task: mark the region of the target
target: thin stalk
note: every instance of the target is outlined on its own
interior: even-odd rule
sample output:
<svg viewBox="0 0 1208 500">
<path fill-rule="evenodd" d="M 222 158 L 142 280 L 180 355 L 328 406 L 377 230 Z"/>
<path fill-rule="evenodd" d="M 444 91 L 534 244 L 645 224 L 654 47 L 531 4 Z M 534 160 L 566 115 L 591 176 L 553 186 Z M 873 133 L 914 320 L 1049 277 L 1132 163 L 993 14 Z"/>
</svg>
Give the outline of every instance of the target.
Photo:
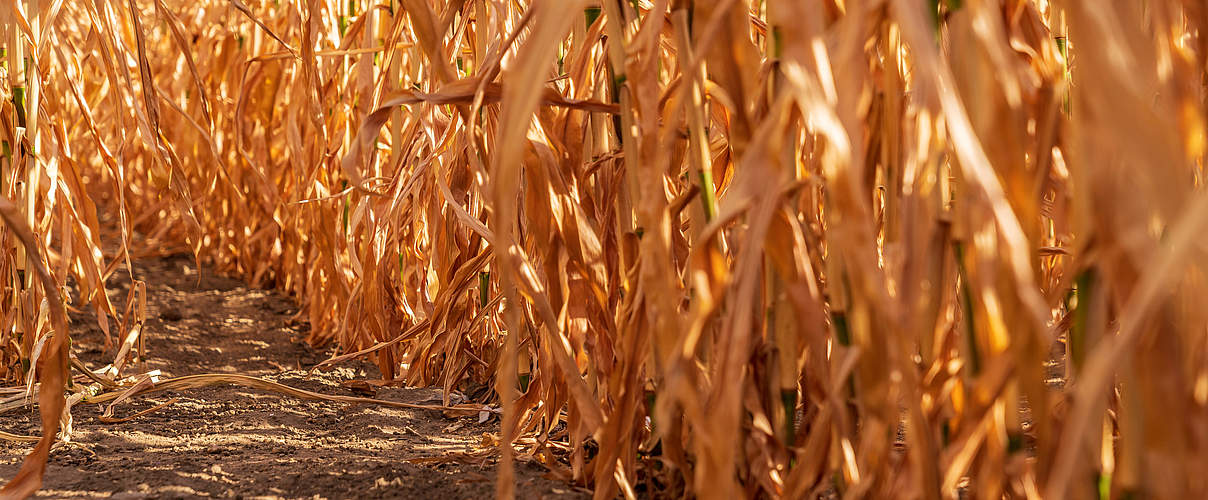
<svg viewBox="0 0 1208 500">
<path fill-rule="evenodd" d="M 1074 320 L 1069 332 L 1067 342 L 1067 356 L 1070 362 L 1073 373 L 1077 372 L 1084 364 L 1088 346 L 1088 332 L 1091 320 L 1095 291 L 1098 279 L 1097 273 L 1093 267 L 1085 270 L 1079 274 L 1076 280 L 1076 292 L 1077 302 L 1074 312 Z"/>
<path fill-rule="evenodd" d="M 490 271 L 479 272 L 479 306 L 485 308 L 489 302 Z"/>
<path fill-rule="evenodd" d="M 16 112 L 16 135 L 20 137 L 27 125 L 25 74 L 26 65 L 24 60 L 25 54 L 25 43 L 13 19 L 8 25 L 8 33 L 10 37 L 8 56 L 9 73 L 9 83 L 12 90 L 14 108 Z M 17 251 L 16 262 L 18 273 L 23 273 L 27 269 L 25 252 L 22 246 L 17 245 Z M 15 158 L 20 159 L 22 154 L 28 154 L 18 141 L 15 145 Z M 21 300 L 15 303 L 15 311 L 17 319 L 22 317 Z M 19 335 L 22 328 L 22 321 L 17 321 L 15 327 Z M 23 289 L 27 280 L 20 278 L 18 289 Z M 21 194 L 16 192 L 21 183 L 19 182 L 14 187 L 14 195 Z M 19 8 L 19 2 L 13 8 Z"/>
<path fill-rule="evenodd" d="M 981 358 L 976 337 L 972 292 L 970 288 L 968 272 L 964 260 L 964 250 L 962 241 L 955 241 L 953 245 L 958 268 L 958 273 L 960 284 L 961 307 L 963 312 L 965 339 L 968 351 L 970 377 L 975 377 L 981 373 Z"/>
<path fill-rule="evenodd" d="M 38 156 L 40 152 L 40 145 L 38 111 L 40 103 L 40 83 L 36 63 L 38 47 L 30 45 L 29 57 L 25 61 L 26 67 L 24 71 L 28 89 L 28 106 L 26 112 L 27 127 L 25 131 L 32 149 L 27 155 L 26 212 L 27 224 L 37 232 L 37 217 L 35 211 L 42 173 Z M 33 33 L 41 33 L 40 0 L 28 0 L 26 13 Z M 33 276 L 31 272 L 26 277 L 24 285 L 26 289 L 33 287 Z M 33 267 L 27 264 L 27 268 Z"/>
<path fill-rule="evenodd" d="M 676 35 L 678 60 L 681 66 L 680 70 L 687 83 L 687 91 L 688 99 L 684 100 L 689 127 L 689 174 L 701 191 L 700 207 L 692 212 L 693 218 L 704 222 L 692 224 L 693 236 L 698 235 L 702 227 L 717 216 L 717 205 L 716 190 L 713 178 L 707 137 L 703 85 L 706 73 L 705 62 L 696 58 L 693 52 L 690 37 L 688 17 L 690 7 L 686 6 L 675 11 L 672 16 L 672 22 Z"/>
<path fill-rule="evenodd" d="M 619 116 L 614 116 L 614 132 L 621 143 L 625 164 L 624 182 L 618 201 L 617 219 L 619 229 L 623 236 L 635 234 L 633 201 L 638 191 L 638 156 L 636 131 L 630 92 L 627 82 L 626 57 L 626 29 L 628 22 L 623 14 L 624 9 L 618 0 L 605 0 L 602 5 L 607 16 L 608 38 L 608 62 L 607 69 L 613 102 L 619 105 L 621 112 Z M 623 270 L 622 274 L 623 286 L 629 289 L 627 270 L 633 265 L 635 257 L 624 242 L 629 238 L 622 238 L 620 257 Z"/>
</svg>

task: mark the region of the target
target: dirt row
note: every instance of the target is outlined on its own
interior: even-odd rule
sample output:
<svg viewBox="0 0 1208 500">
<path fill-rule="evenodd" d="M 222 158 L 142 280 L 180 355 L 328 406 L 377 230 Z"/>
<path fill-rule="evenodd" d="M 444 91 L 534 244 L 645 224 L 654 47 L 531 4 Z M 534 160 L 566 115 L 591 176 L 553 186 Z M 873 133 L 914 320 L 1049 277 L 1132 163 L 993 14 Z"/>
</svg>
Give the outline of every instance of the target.
<svg viewBox="0 0 1208 500">
<path fill-rule="evenodd" d="M 212 387 L 145 396 L 115 407 L 115 417 L 129 416 L 167 402 L 165 407 L 123 423 L 102 423 L 98 405 L 79 405 L 74 410 L 73 446 L 60 446 L 52 454 L 42 498 L 488 498 L 493 495 L 495 462 L 488 444 L 498 432 L 497 418 L 480 423 L 476 416 L 451 417 L 434 411 L 307 401 L 240 387 Z M 363 383 L 356 391 L 343 381 L 378 378 L 376 367 L 367 363 L 350 363 L 307 377 L 307 370 L 328 357 L 301 342 L 308 325 L 290 320 L 297 311 L 292 301 L 271 291 L 249 288 L 237 280 L 198 272 L 189 256 L 136 260 L 134 276 L 147 283 L 146 370 L 160 370 L 164 377 L 214 372 L 252 375 L 323 394 L 364 395 Z M 520 498 L 587 498 L 588 492 L 549 477 L 540 465 L 521 463 L 516 471 Z M 104 339 L 90 311 L 72 313 L 74 352 L 92 367 L 112 362 L 114 349 L 105 350 Z M 373 397 L 398 401 L 439 404 L 439 390 L 389 387 L 377 390 Z M 37 434 L 37 410 L 23 409 L 0 414 L 0 431 Z M 0 479 L 13 478 L 30 444 L 0 441 Z M 124 271 L 116 274 L 110 294 L 115 303 L 124 303 L 130 283 Z"/>
</svg>

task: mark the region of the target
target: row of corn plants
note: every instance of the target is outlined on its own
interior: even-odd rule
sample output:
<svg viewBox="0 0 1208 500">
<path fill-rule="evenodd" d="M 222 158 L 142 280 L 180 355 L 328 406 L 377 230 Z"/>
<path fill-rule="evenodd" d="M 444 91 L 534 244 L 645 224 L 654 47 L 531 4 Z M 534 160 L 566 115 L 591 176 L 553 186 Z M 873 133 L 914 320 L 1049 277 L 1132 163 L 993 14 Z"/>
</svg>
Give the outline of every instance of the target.
<svg viewBox="0 0 1208 500">
<path fill-rule="evenodd" d="M 0 377 L 43 411 L 44 438 L 3 493 L 26 496 L 36 490 L 62 416 L 92 391 L 130 384 L 144 336 L 136 292 L 115 304 L 104 292 L 107 279 L 141 255 L 185 251 L 218 270 L 288 292 L 302 304 L 312 344 L 372 358 L 386 382 L 480 393 L 503 408 L 497 494 L 512 497 L 514 463 L 532 460 L 603 498 L 626 496 L 914 498 L 1194 498 L 1207 496 L 1208 408 L 1208 317 L 1203 306 L 1208 197 L 1203 188 L 1208 10 L 1200 2 L 1101 0 L 91 0 L 16 0 L 4 5 L 1 194 Z M 63 305 L 94 308 L 116 358 L 108 367 L 87 367 L 72 359 Z"/>
</svg>

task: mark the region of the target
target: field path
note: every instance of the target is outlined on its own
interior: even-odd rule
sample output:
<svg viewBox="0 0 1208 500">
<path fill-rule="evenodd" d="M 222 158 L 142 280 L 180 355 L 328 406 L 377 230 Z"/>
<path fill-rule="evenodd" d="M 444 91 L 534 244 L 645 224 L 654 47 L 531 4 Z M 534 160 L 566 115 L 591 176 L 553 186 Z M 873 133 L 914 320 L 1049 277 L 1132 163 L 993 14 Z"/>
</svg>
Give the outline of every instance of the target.
<svg viewBox="0 0 1208 500">
<path fill-rule="evenodd" d="M 125 417 L 175 399 L 164 408 L 119 424 L 98 421 L 103 408 L 96 405 L 76 405 L 72 438 L 82 446 L 62 446 L 52 452 L 45 488 L 38 495 L 50 498 L 491 498 L 495 462 L 483 436 L 498 433 L 497 418 L 481 424 L 475 416 L 452 417 L 431 411 L 307 401 L 240 387 L 224 386 L 148 395 L 116 406 L 115 417 Z M 291 321 L 297 309 L 291 301 L 271 291 L 249 288 L 240 281 L 204 273 L 200 281 L 191 257 L 179 256 L 135 261 L 135 276 L 148 284 L 146 333 L 147 369 L 173 376 L 212 372 L 237 373 L 266 378 L 294 387 L 327 394 L 366 396 L 340 383 L 352 379 L 376 379 L 377 369 L 368 363 L 349 363 L 307 379 L 305 370 L 328 357 L 301 342 L 308 325 Z M 104 338 L 90 312 L 73 313 L 73 352 L 92 367 L 104 366 L 114 358 L 115 349 L 104 350 Z M 519 463 L 517 476 L 520 498 L 580 498 L 588 495 L 559 481 L 544 478 L 545 470 L 537 465 Z M 439 405 L 440 393 L 434 389 L 383 388 L 373 398 Z M 36 412 L 25 408 L 0 414 L 0 431 L 37 434 Z M 0 479 L 12 479 L 30 445 L 0 440 Z M 117 272 L 110 293 L 116 304 L 124 304 L 130 285 L 126 271 Z"/>
</svg>

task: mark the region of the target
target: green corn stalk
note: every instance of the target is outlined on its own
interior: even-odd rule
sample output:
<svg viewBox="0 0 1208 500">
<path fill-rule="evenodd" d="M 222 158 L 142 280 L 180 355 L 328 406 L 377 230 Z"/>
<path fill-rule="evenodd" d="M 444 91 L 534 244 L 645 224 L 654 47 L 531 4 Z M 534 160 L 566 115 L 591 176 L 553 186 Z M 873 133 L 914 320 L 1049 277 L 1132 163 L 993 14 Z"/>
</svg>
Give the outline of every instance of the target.
<svg viewBox="0 0 1208 500">
<path fill-rule="evenodd" d="M 484 308 L 488 305 L 489 301 L 490 271 L 479 272 L 479 305 Z"/>
<path fill-rule="evenodd" d="M 836 331 L 836 337 L 842 346 L 851 346 L 851 338 L 850 331 L 846 317 L 846 312 L 831 312 L 831 319 Z"/>
<path fill-rule="evenodd" d="M 17 117 L 17 127 L 26 127 L 25 94 L 25 90 L 24 86 L 14 86 L 12 89 L 13 96 L 12 101 L 14 105 Z"/>
<path fill-rule="evenodd" d="M 341 13 L 338 17 L 339 32 L 342 39 L 346 34 L 350 19 L 355 17 L 356 5 L 355 0 L 348 0 L 347 4 L 346 13 Z"/>
<path fill-rule="evenodd" d="M 1111 490 L 1112 475 L 1109 473 L 1096 473 L 1096 487 L 1099 500 L 1110 500 L 1111 496 L 1110 494 Z"/>
<path fill-rule="evenodd" d="M 600 7 L 589 7 L 584 9 L 585 25 L 589 27 L 599 18 L 602 12 Z"/>
<path fill-rule="evenodd" d="M 964 317 L 966 341 L 969 352 L 969 364 L 970 374 L 975 377 L 981 372 L 981 360 L 976 338 L 976 332 L 974 320 L 972 293 L 969 286 L 968 272 L 964 262 L 964 251 L 962 242 L 957 241 L 953 243 L 958 267 L 958 273 L 960 281 L 961 307 L 965 312 Z"/>
<path fill-rule="evenodd" d="M 941 15 L 941 1 L 946 11 L 950 13 L 960 9 L 963 5 L 963 0 L 928 0 L 927 2 L 928 12 L 933 25 L 936 41 L 939 42 L 940 38 L 940 30 L 942 25 L 943 19 Z"/>
<path fill-rule="evenodd" d="M 1076 279 L 1076 293 L 1077 302 L 1074 312 L 1074 320 L 1070 330 L 1067 345 L 1067 355 L 1071 362 L 1076 373 L 1083 365 L 1087 349 L 1087 336 L 1092 304 L 1092 294 L 1098 280 L 1097 273 L 1093 267 L 1080 272 Z"/>
<path fill-rule="evenodd" d="M 347 233 L 349 224 L 350 206 L 351 194 L 349 194 L 344 197 L 343 206 L 343 214 L 342 218 L 343 224 L 343 229 L 345 233 Z M 342 181 L 341 190 L 347 189 L 348 180 Z"/>
<path fill-rule="evenodd" d="M 531 373 L 525 372 L 527 373 L 520 373 L 518 376 L 519 385 L 521 394 L 526 393 L 530 384 L 531 378 Z"/>
<path fill-rule="evenodd" d="M 794 387 L 794 389 L 781 389 L 781 398 L 785 419 L 785 446 L 791 446 L 795 443 L 797 391 Z"/>
</svg>

